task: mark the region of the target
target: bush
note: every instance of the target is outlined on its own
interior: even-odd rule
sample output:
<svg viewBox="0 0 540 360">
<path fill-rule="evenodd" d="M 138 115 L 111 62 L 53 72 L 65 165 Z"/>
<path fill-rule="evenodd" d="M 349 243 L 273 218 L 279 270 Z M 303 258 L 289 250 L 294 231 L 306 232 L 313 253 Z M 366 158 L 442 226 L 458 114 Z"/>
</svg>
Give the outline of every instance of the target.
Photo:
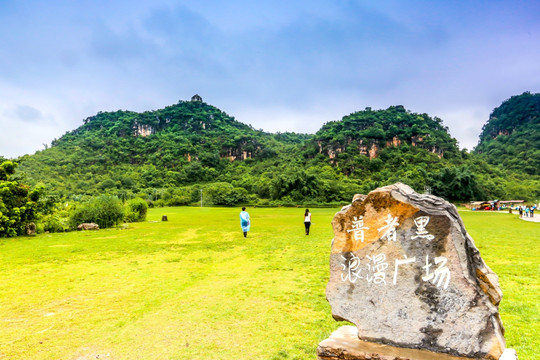
<svg viewBox="0 0 540 360">
<path fill-rule="evenodd" d="M 249 195 L 247 190 L 243 188 L 239 187 L 234 187 L 228 183 L 221 182 L 219 183 L 214 183 L 207 186 L 205 190 L 206 196 L 205 202 L 208 202 L 214 205 L 225 205 L 229 206 L 238 204 L 239 203 L 245 203 L 248 199 Z"/>
<path fill-rule="evenodd" d="M 268 199 L 260 199 L 257 201 L 257 205 L 262 206 L 269 206 L 270 204 L 270 200 Z"/>
<path fill-rule="evenodd" d="M 63 232 L 69 230 L 68 218 L 60 216 L 62 215 L 55 212 L 55 214 L 48 215 L 43 218 L 38 226 L 40 225 L 43 227 L 43 231 L 48 232 Z"/>
<path fill-rule="evenodd" d="M 112 227 L 124 220 L 124 208 L 120 200 L 116 197 L 102 195 L 87 202 L 79 204 L 71 213 L 69 219 L 69 226 L 74 229 L 81 223 L 97 223 L 102 228 Z"/>
<path fill-rule="evenodd" d="M 179 188 L 169 188 L 164 191 L 161 198 L 163 200 L 163 204 L 160 206 L 183 206 L 188 205 L 197 200 L 193 200 L 192 195 L 192 189 L 189 187 L 183 187 Z"/>
<path fill-rule="evenodd" d="M 138 222 L 145 221 L 146 219 L 148 209 L 148 205 L 146 201 L 140 198 L 134 198 L 127 203 L 126 208 L 126 216 L 125 218 L 127 222 Z"/>
<path fill-rule="evenodd" d="M 149 207 L 151 208 L 156 207 L 163 207 L 167 205 L 163 199 L 159 199 L 155 201 L 149 203 Z"/>
<path fill-rule="evenodd" d="M 191 202 L 191 196 L 186 195 L 180 196 L 181 195 L 176 195 L 172 197 L 167 203 L 168 206 L 182 206 L 189 205 Z"/>
</svg>

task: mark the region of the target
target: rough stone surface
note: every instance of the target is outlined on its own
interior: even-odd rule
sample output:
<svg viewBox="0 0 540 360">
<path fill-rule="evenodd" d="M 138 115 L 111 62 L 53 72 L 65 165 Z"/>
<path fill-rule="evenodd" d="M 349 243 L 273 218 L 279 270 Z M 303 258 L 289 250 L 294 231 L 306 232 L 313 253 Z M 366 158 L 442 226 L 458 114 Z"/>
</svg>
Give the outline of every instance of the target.
<svg viewBox="0 0 540 360">
<path fill-rule="evenodd" d="M 78 231 L 79 230 L 99 230 L 99 225 L 94 223 L 83 223 L 77 226 Z"/>
<path fill-rule="evenodd" d="M 31 222 L 31 223 L 26 224 L 25 231 L 26 229 L 26 234 L 30 236 L 35 236 L 36 234 L 36 227 L 35 223 Z"/>
<path fill-rule="evenodd" d="M 358 338 L 358 329 L 354 326 L 343 326 L 332 333 L 330 337 L 320 343 L 317 349 L 318 360 L 335 360 L 339 359 L 356 360 L 472 360 L 468 357 L 458 357 L 446 354 L 436 353 L 430 351 L 424 350 L 400 348 L 392 346 L 363 341 Z M 506 348 L 499 360 L 518 360 L 517 355 L 515 350 Z"/>
<path fill-rule="evenodd" d="M 400 348 L 392 346 L 363 341 L 358 338 L 358 332 L 355 326 L 342 326 L 337 330 L 327 339 L 321 342 L 317 348 L 318 360 L 325 360 L 347 359 L 362 360 L 470 360 L 470 358 L 458 357 L 450 355 L 432 352 L 427 350 L 409 349 Z"/>
<path fill-rule="evenodd" d="M 504 333 L 497 306 L 502 297 L 497 277 L 482 260 L 473 240 L 467 233 L 455 207 L 451 204 L 435 196 L 418 194 L 406 185 L 396 184 L 372 191 L 365 199 L 358 197 L 336 214 L 332 223 L 335 235 L 330 256 L 330 278 L 327 288 L 327 298 L 331 305 L 334 318 L 351 322 L 356 325 L 361 340 L 403 348 L 418 349 L 460 357 L 480 359 L 498 360 L 505 348 Z"/>
</svg>

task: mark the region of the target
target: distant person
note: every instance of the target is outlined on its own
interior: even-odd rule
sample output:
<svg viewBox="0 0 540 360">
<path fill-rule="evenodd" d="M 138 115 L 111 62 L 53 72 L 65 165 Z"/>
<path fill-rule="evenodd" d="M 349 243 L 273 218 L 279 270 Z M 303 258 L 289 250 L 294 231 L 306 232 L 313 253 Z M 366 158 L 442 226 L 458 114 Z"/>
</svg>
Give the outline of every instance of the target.
<svg viewBox="0 0 540 360">
<path fill-rule="evenodd" d="M 247 236 L 247 234 L 250 230 L 250 216 L 248 212 L 247 212 L 245 207 L 242 207 L 242 210 L 240 214 L 240 223 L 245 239 Z"/>
<path fill-rule="evenodd" d="M 529 207 L 527 205 L 525 208 L 525 217 L 529 217 L 530 211 Z"/>
<path fill-rule="evenodd" d="M 305 231 L 305 235 L 309 235 L 310 225 L 311 227 L 311 214 L 308 209 L 305 210 L 304 219 Z"/>
<path fill-rule="evenodd" d="M 523 210 L 522 206 L 519 206 L 519 210 L 518 208 L 519 212 L 520 219 L 523 215 Z"/>
</svg>

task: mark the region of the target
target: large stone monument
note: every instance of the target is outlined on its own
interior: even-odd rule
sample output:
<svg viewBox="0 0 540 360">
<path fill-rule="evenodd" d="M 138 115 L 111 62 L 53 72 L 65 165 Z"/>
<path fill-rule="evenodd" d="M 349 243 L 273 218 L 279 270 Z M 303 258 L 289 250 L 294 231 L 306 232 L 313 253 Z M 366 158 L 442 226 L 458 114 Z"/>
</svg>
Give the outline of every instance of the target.
<svg viewBox="0 0 540 360">
<path fill-rule="evenodd" d="M 375 190 L 367 196 L 356 195 L 352 203 L 336 214 L 332 222 L 335 235 L 332 244 L 330 259 L 330 277 L 326 291 L 334 319 L 348 321 L 356 325 L 343 327 L 319 344 L 318 359 L 470 359 L 499 360 L 505 352 L 504 358 L 512 359 L 505 350 L 504 331 L 498 311 L 498 305 L 502 297 L 496 274 L 485 264 L 453 205 L 435 196 L 417 194 L 409 187 L 400 183 Z"/>
</svg>

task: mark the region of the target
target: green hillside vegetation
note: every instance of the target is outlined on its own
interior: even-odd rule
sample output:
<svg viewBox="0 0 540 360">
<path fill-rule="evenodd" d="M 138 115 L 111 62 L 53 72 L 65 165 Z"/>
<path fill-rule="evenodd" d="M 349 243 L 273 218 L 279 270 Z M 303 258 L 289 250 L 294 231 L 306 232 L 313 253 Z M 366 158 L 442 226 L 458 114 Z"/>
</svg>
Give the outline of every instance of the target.
<svg viewBox="0 0 540 360">
<path fill-rule="evenodd" d="M 520 95 L 512 97 L 504 102 L 491 113 L 489 120 L 483 128 L 478 145 L 475 149 L 475 153 L 479 154 L 484 159 L 491 164 L 497 165 L 507 169 L 511 169 L 524 175 L 540 175 L 540 93 L 534 94 L 526 92 Z"/>
<path fill-rule="evenodd" d="M 404 182 L 420 191 L 426 186 L 433 187 L 442 196 L 452 199 L 473 198 L 483 196 L 475 183 L 472 187 L 461 183 L 457 187 L 467 186 L 473 192 L 466 196 L 451 193 L 440 181 L 443 169 L 454 169 L 462 164 L 462 157 L 457 146 L 457 141 L 449 135 L 448 129 L 442 126 L 442 122 L 439 118 L 432 119 L 426 114 L 417 114 L 409 112 L 402 106 L 393 106 L 385 110 L 374 111 L 369 108 L 346 116 L 340 121 L 336 121 L 325 124 L 314 136 L 307 146 L 306 153 L 313 164 L 330 163 L 344 175 L 357 180 L 364 185 L 366 192 L 380 186 L 399 181 Z M 456 171 L 469 171 L 465 168 Z M 452 179 L 459 182 L 458 178 Z M 475 182 L 474 178 L 470 181 Z"/>
<path fill-rule="evenodd" d="M 403 143 L 424 149 L 445 157 L 455 157 L 458 152 L 456 140 L 449 135 L 448 129 L 442 125 L 442 120 L 438 118 L 433 119 L 426 114 L 417 114 L 409 112 L 402 106 L 392 106 L 385 110 L 374 111 L 370 108 L 346 116 L 340 121 L 335 121 L 325 124 L 315 135 L 312 142 L 319 145 L 319 152 L 333 150 L 343 154 L 348 150 L 352 150 L 353 155 L 359 150 L 365 154 L 374 147 L 383 148 L 392 145 L 397 146 Z"/>
<path fill-rule="evenodd" d="M 308 136 L 299 134 L 268 134 L 241 123 L 216 108 L 201 102 L 190 101 L 179 103 L 161 110 L 142 113 L 119 111 L 111 113 L 100 113 L 85 120 L 82 126 L 54 141 L 51 148 L 20 158 L 22 172 L 31 183 L 42 181 L 49 185 L 50 190 L 63 197 L 78 195 L 95 195 L 103 193 L 112 193 L 123 198 L 145 191 L 149 194 L 162 194 L 164 189 L 210 182 L 231 182 L 231 173 L 243 174 L 242 166 L 230 166 L 234 160 L 243 160 L 247 164 L 263 162 L 267 159 L 286 162 L 286 157 Z M 191 202 L 191 191 L 187 191 L 189 198 L 187 202 Z"/>
<path fill-rule="evenodd" d="M 532 200 L 540 199 L 538 175 L 520 180 L 519 174 L 490 164 L 483 158 L 461 151 L 440 119 L 408 111 L 402 106 L 393 106 L 384 110 L 366 109 L 325 124 L 315 135 L 290 133 L 271 134 L 239 122 L 219 109 L 198 100 L 179 102 L 163 109 L 138 113 L 129 111 L 103 112 L 84 120 L 83 125 L 54 141 L 50 148 L 16 160 L 20 163 L 18 177 L 31 185 L 46 183 L 47 192 L 64 199 L 81 200 L 104 194 L 116 196 L 123 200 L 139 196 L 154 205 L 185 205 L 199 201 L 203 189 L 203 203 L 210 205 L 230 205 L 245 203 L 262 205 L 335 204 L 349 201 L 355 193 L 366 193 L 380 186 L 401 181 L 421 192 L 429 186 L 433 194 L 455 201 L 495 198 L 521 198 Z"/>
</svg>

